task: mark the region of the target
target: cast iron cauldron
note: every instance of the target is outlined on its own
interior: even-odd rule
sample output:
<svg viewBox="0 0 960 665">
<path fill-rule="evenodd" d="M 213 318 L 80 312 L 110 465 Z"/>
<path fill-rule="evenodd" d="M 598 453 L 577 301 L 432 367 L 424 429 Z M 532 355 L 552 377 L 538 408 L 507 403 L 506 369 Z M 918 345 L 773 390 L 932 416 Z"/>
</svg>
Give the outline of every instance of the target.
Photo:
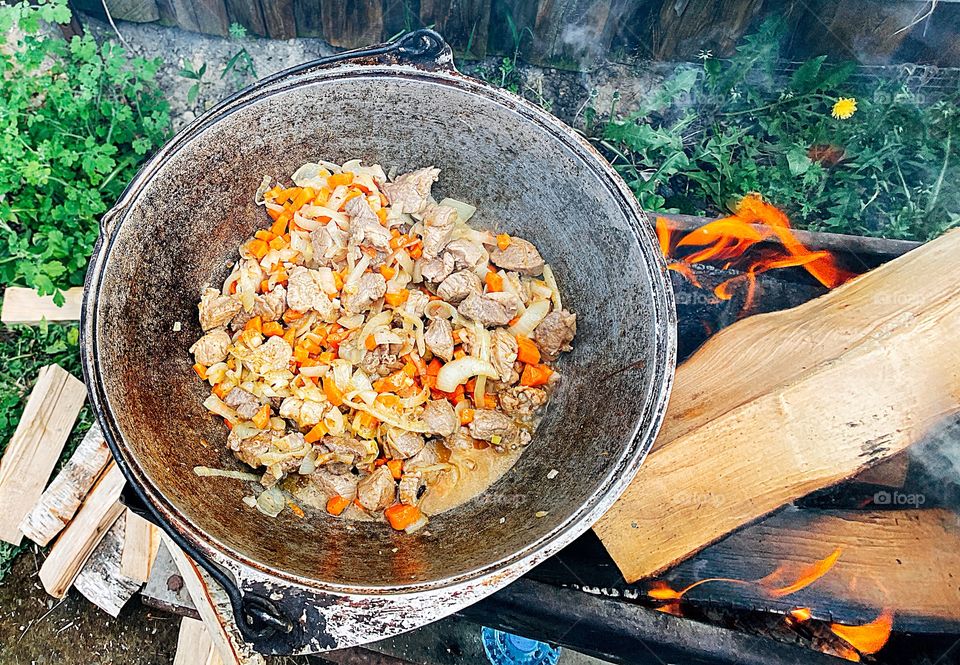
<svg viewBox="0 0 960 665">
<path fill-rule="evenodd" d="M 306 64 L 269 78 L 217 105 L 170 141 L 143 168 L 102 222 L 102 235 L 88 271 L 82 321 L 84 374 L 104 433 L 140 507 L 226 588 L 245 637 L 264 653 L 307 653 L 359 644 L 408 630 L 447 615 L 502 587 L 583 533 L 622 494 L 652 443 L 666 405 L 675 361 L 675 310 L 665 268 L 654 237 L 630 191 L 598 153 L 559 120 L 515 96 L 456 73 L 449 47 L 433 31 L 418 31 L 393 43 Z M 578 314 L 578 334 L 573 352 L 561 359 L 562 382 L 530 446 L 513 469 L 484 495 L 431 520 L 428 534 L 406 535 L 374 523 L 346 523 L 312 511 L 303 520 L 286 511 L 273 520 L 242 504 L 250 483 L 194 475 L 194 465 L 242 468 L 224 446 L 226 431 L 200 405 L 207 392 L 191 370 L 190 344 L 200 336 L 196 303 L 204 285 L 221 283 L 238 244 L 265 221 L 252 196 L 264 174 L 285 178 L 304 162 L 324 159 L 340 163 L 353 157 L 402 171 L 433 164 L 442 170 L 433 192 L 478 204 L 476 224 L 533 240 L 559 277 L 565 306 Z"/>
</svg>

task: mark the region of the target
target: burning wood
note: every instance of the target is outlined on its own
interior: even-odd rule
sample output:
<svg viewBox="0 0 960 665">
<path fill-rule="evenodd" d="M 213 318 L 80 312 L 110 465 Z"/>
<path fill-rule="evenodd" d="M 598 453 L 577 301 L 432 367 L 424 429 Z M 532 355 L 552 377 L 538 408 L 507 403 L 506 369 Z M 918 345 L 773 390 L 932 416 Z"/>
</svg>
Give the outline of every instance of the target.
<svg viewBox="0 0 960 665">
<path fill-rule="evenodd" d="M 747 288 L 743 312 L 748 311 L 753 303 L 757 275 L 776 269 L 801 266 L 827 288 L 836 288 L 856 275 L 839 266 L 828 251 L 810 251 L 795 237 L 786 214 L 764 201 L 758 194 L 749 194 L 741 200 L 733 215 L 713 221 L 680 237 L 670 219 L 657 217 L 656 230 L 662 252 L 669 259 L 668 268 L 677 272 L 700 287 L 691 265 L 709 262 L 738 270 L 743 274 L 727 279 L 713 288 L 714 295 L 721 300 L 731 300 L 736 289 Z M 776 249 L 758 249 L 761 244 L 774 240 L 780 246 Z"/>
<path fill-rule="evenodd" d="M 960 249 L 960 233 L 950 233 L 797 309 L 748 318 L 718 333 L 678 370 L 671 402 L 658 440 L 630 488 L 594 528 L 629 582 L 658 573 L 727 534 L 812 491 L 840 482 L 912 445 L 942 419 L 960 410 L 955 395 L 960 356 L 952 339 L 960 333 L 960 287 L 955 258 Z M 851 377 L 856 377 L 856 390 L 851 390 Z"/>
<path fill-rule="evenodd" d="M 867 624 L 856 626 L 851 626 L 835 623 L 830 624 L 831 631 L 849 644 L 861 654 L 872 654 L 878 652 L 887 642 L 891 633 L 893 624 L 893 612 L 886 610 L 875 620 Z"/>
</svg>

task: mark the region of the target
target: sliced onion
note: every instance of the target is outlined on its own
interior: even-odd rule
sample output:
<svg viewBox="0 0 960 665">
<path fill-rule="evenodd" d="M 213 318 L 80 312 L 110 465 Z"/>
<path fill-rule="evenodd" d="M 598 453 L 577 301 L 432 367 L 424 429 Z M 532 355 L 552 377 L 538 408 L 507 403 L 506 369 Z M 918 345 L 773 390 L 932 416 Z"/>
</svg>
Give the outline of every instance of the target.
<svg viewBox="0 0 960 665">
<path fill-rule="evenodd" d="M 260 184 L 255 193 L 254 201 L 256 205 L 262 205 L 266 203 L 264 196 L 267 191 L 271 188 L 271 177 L 268 175 L 264 175 Z"/>
<path fill-rule="evenodd" d="M 543 275 L 544 281 L 550 289 L 555 310 L 558 311 L 562 309 L 562 304 L 559 289 L 553 272 L 551 268 L 548 264 L 544 264 L 543 269 Z"/>
<path fill-rule="evenodd" d="M 498 377 L 496 370 L 491 363 L 472 356 L 467 356 L 444 364 L 440 369 L 437 375 L 437 389 L 443 392 L 453 392 L 459 384 L 463 384 L 472 377 L 483 375 L 493 379 Z"/>
<path fill-rule="evenodd" d="M 344 404 L 351 408 L 368 413 L 383 422 L 403 430 L 420 433 L 424 433 L 429 432 L 426 424 L 420 421 L 415 421 L 399 416 L 395 413 L 383 407 L 375 401 L 371 404 L 345 399 Z"/>
<path fill-rule="evenodd" d="M 349 223 L 349 219 L 347 215 L 330 207 L 307 204 L 302 207 L 299 212 L 302 216 L 310 218 L 315 218 L 324 223 L 327 221 L 319 218 L 328 217 L 335 222 L 345 224 Z"/>
<path fill-rule="evenodd" d="M 328 373 L 329 369 L 326 365 L 316 365 L 315 366 L 303 367 L 299 367 L 299 374 L 311 378 L 321 377 Z"/>
<path fill-rule="evenodd" d="M 360 327 L 364 322 L 364 316 L 362 313 L 349 316 L 340 317 L 336 322 L 345 329 L 352 330 Z"/>
<path fill-rule="evenodd" d="M 298 473 L 302 475 L 307 475 L 312 473 L 316 470 L 317 462 L 317 453 L 315 448 L 311 447 L 303 459 L 298 469 Z"/>
<path fill-rule="evenodd" d="M 477 209 L 476 207 L 467 203 L 451 198 L 446 198 L 439 202 L 439 205 L 454 208 L 457 212 L 459 218 L 462 222 L 466 222 L 473 216 Z"/>
<path fill-rule="evenodd" d="M 241 421 L 236 411 L 230 407 L 218 397 L 211 393 L 202 404 L 206 409 L 228 420 L 233 426 Z"/>
<path fill-rule="evenodd" d="M 305 217 L 298 212 L 294 213 L 294 222 L 300 227 L 309 231 L 313 231 L 318 229 L 325 225 L 325 221 L 321 221 Z"/>
<path fill-rule="evenodd" d="M 400 404 L 403 409 L 410 409 L 426 402 L 430 394 L 429 386 L 425 386 L 418 394 L 405 398 L 401 398 Z"/>
<path fill-rule="evenodd" d="M 281 490 L 275 487 L 265 491 L 258 496 L 256 502 L 257 509 L 270 517 L 276 517 L 283 509 L 286 505 L 286 500 Z"/>
<path fill-rule="evenodd" d="M 536 301 L 529 305 L 515 325 L 509 327 L 508 330 L 512 335 L 521 335 L 530 337 L 535 329 L 543 320 L 550 311 L 551 301 L 544 299 Z"/>
<path fill-rule="evenodd" d="M 371 258 L 368 254 L 363 253 L 359 261 L 355 264 L 344 283 L 343 290 L 348 293 L 354 292 L 360 279 L 370 264 Z M 350 290 L 352 287 L 353 291 Z"/>
<path fill-rule="evenodd" d="M 196 466 L 193 470 L 196 475 L 202 477 L 221 477 L 241 480 L 260 481 L 260 476 L 252 473 L 233 470 L 219 469 L 202 466 Z"/>
<path fill-rule="evenodd" d="M 439 318 L 448 319 L 456 319 L 458 315 L 457 310 L 448 302 L 440 300 L 434 300 L 427 303 L 424 309 L 424 315 L 431 320 Z"/>
<path fill-rule="evenodd" d="M 427 516 L 421 513 L 421 514 L 417 521 L 408 526 L 404 529 L 405 533 L 412 534 L 418 531 L 428 524 L 428 520 Z"/>
</svg>

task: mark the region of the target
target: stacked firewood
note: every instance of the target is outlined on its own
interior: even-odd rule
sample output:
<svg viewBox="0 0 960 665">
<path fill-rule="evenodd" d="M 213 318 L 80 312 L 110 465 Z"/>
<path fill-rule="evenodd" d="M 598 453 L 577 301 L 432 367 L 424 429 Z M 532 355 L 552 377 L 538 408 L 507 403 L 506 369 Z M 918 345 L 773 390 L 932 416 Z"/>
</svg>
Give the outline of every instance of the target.
<svg viewBox="0 0 960 665">
<path fill-rule="evenodd" d="M 94 424 L 56 475 L 50 480 L 88 395 L 83 383 L 56 364 L 41 368 L 19 424 L 0 462 L 0 540 L 19 546 L 25 538 L 49 550 L 38 574 L 45 591 L 55 598 L 63 598 L 72 587 L 111 617 L 117 617 L 124 606 L 148 581 L 160 547 L 167 548 L 203 621 L 183 618 L 175 665 L 259 664 L 264 661 L 240 640 L 225 594 L 210 580 L 205 578 L 193 562 L 153 524 L 124 506 L 120 499 L 126 480 L 112 457 L 100 427 Z M 79 301 L 76 293 L 71 293 L 65 308 L 57 311 L 49 298 L 43 299 L 24 289 L 6 289 L 2 318 L 4 322 L 36 323 L 40 320 L 75 320 L 79 315 Z"/>
</svg>

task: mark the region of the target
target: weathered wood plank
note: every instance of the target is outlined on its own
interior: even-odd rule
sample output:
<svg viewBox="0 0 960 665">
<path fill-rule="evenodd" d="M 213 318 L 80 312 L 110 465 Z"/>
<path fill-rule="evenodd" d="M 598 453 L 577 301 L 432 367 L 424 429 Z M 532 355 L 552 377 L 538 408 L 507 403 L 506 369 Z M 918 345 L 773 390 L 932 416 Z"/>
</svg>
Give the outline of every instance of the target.
<svg viewBox="0 0 960 665">
<path fill-rule="evenodd" d="M 792 52 L 804 57 L 826 53 L 835 54 L 839 59 L 855 61 L 865 64 L 888 64 L 894 54 L 911 32 L 908 27 L 926 8 L 922 2 L 875 2 L 871 0 L 847 0 L 843 2 L 832 2 L 828 0 L 814 0 L 802 5 L 796 30 L 793 36 Z"/>
<path fill-rule="evenodd" d="M 321 16 L 323 27 L 323 38 L 333 46 L 348 48 L 355 48 L 380 42 L 382 38 L 383 26 L 382 0 L 323 0 Z"/>
<path fill-rule="evenodd" d="M 173 665 L 210 665 L 221 662 L 210 635 L 201 621 L 185 616 L 181 621 L 176 652 Z"/>
<path fill-rule="evenodd" d="M 41 546 L 46 546 L 72 519 L 80 505 L 110 459 L 110 452 L 98 423 L 94 423 L 88 431 L 68 462 L 43 493 L 33 509 L 24 517 L 19 526 L 20 532 Z"/>
<path fill-rule="evenodd" d="M 523 51 L 530 46 L 536 21 L 539 0 L 493 0 L 491 4 L 491 17 L 488 42 L 488 52 L 503 55 L 512 56 Z"/>
<path fill-rule="evenodd" d="M 55 363 L 41 369 L 18 426 L 0 462 L 0 536 L 0 540 L 16 545 L 22 541 L 20 523 L 38 501 L 60 455 L 86 398 L 86 391 L 83 383 Z"/>
<path fill-rule="evenodd" d="M 95 548 L 123 511 L 123 506 L 118 501 L 125 482 L 124 476 L 115 463 L 111 463 L 90 493 L 77 514 L 54 544 L 48 556 L 40 568 L 39 577 L 47 593 L 57 598 L 63 597 Z"/>
<path fill-rule="evenodd" d="M 244 642 L 235 623 L 232 608 L 226 593 L 201 571 L 197 565 L 165 534 L 162 534 L 163 543 L 173 559 L 194 604 L 213 642 L 216 651 L 223 663 L 230 665 L 265 665 L 264 658 Z"/>
<path fill-rule="evenodd" d="M 321 0 L 294 0 L 293 7 L 297 35 L 300 37 L 320 37 L 323 33 L 323 28 L 321 8 Z"/>
<path fill-rule="evenodd" d="M 540 0 L 534 28 L 534 36 L 530 47 L 525 51 L 527 59 L 536 64 L 545 64 L 568 69 L 583 70 L 588 68 L 606 54 L 615 32 L 618 21 L 630 4 L 630 0 Z"/>
<path fill-rule="evenodd" d="M 121 563 L 120 569 L 123 575 L 144 584 L 149 578 L 151 568 L 156 557 L 160 542 L 159 532 L 156 526 L 128 509 L 126 514 Z"/>
<path fill-rule="evenodd" d="M 960 331 L 960 276 L 953 257 L 960 251 L 960 233 L 949 233 L 817 299 L 793 309 L 744 319 L 714 336 L 677 371 L 674 390 L 659 438 L 630 488 L 594 528 L 628 581 L 656 574 L 734 530 L 814 490 L 832 485 L 904 450 L 945 417 L 960 409 L 954 396 L 960 377 L 960 352 L 949 340 Z M 850 377 L 856 377 L 856 391 L 850 389 Z"/>
<path fill-rule="evenodd" d="M 225 1 L 229 21 L 238 23 L 247 29 L 248 33 L 260 36 L 267 36 L 267 29 L 264 20 L 263 14 L 259 0 L 227 0 Z"/>
<path fill-rule="evenodd" d="M 126 522 L 125 515 L 121 514 L 94 550 L 74 581 L 73 586 L 92 603 L 113 617 L 117 617 L 124 606 L 141 587 L 142 583 L 123 574 L 121 570 L 121 553 Z"/>
<path fill-rule="evenodd" d="M 159 11 L 155 0 L 106 0 L 106 4 L 112 16 L 115 20 L 124 20 L 134 22 L 145 23 L 159 20 Z"/>
<path fill-rule="evenodd" d="M 297 36 L 297 28 L 294 13 L 294 0 L 261 0 L 261 8 L 268 37 L 276 39 L 290 39 Z"/>
<path fill-rule="evenodd" d="M 649 42 L 653 58 L 665 60 L 675 60 L 692 59 L 700 53 L 709 51 L 718 58 L 731 55 L 742 36 L 747 30 L 764 0 L 722 0 L 718 2 L 662 2 L 658 11 L 654 8 L 646 22 L 647 38 L 640 37 L 639 42 Z"/>
<path fill-rule="evenodd" d="M 491 12 L 491 0 L 420 0 L 420 20 L 425 25 L 434 24 L 434 29 L 438 31 L 457 53 L 469 57 L 480 58 L 486 55 Z"/>
<path fill-rule="evenodd" d="M 51 322 L 56 321 L 78 321 L 80 318 L 83 294 L 83 287 L 76 287 L 64 291 L 65 303 L 61 306 L 54 305 L 53 296 L 39 296 L 34 289 L 19 287 L 7 287 L 4 293 L 3 307 L 0 313 L 0 321 L 5 324 L 33 324 L 40 323 L 44 319 Z"/>
<path fill-rule="evenodd" d="M 423 26 L 419 19 L 420 5 L 420 0 L 383 0 L 383 41 L 403 33 L 418 29 Z"/>
<path fill-rule="evenodd" d="M 851 510 L 808 510 L 788 508 L 730 536 L 667 572 L 662 579 L 678 589 L 701 579 L 716 578 L 759 580 L 779 569 L 788 583 L 798 577 L 798 571 L 840 549 L 840 557 L 830 571 L 806 588 L 778 598 L 765 591 L 763 586 L 718 583 L 699 586 L 685 597 L 690 602 L 714 602 L 757 610 L 785 612 L 794 607 L 810 607 L 815 618 L 860 622 L 877 615 L 883 607 L 896 610 L 896 625 L 915 627 L 931 621 L 956 628 L 960 623 L 960 590 L 953 577 L 960 568 L 960 523 L 954 513 L 943 509 L 855 511 Z"/>
<path fill-rule="evenodd" d="M 227 36 L 229 32 L 229 22 L 226 7 L 224 0 L 168 0 L 169 4 L 167 7 L 160 6 L 162 18 L 168 8 L 172 13 L 175 24 L 186 30 L 223 36 Z"/>
</svg>

